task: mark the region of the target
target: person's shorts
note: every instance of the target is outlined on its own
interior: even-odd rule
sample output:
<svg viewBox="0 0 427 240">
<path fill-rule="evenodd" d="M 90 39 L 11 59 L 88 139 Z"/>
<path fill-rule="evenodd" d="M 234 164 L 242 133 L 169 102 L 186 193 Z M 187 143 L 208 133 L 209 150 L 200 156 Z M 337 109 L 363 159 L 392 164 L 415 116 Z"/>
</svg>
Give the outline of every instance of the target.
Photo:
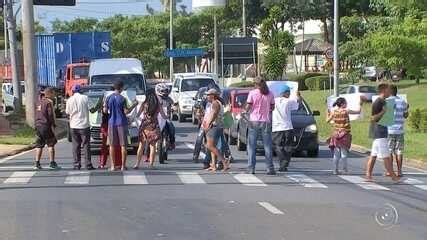
<svg viewBox="0 0 427 240">
<path fill-rule="evenodd" d="M 125 148 L 128 144 L 127 138 L 128 134 L 128 130 L 127 126 L 108 126 L 108 142 L 110 146 L 125 146 Z"/>
<path fill-rule="evenodd" d="M 390 150 L 388 144 L 388 139 L 386 138 L 382 138 L 378 139 L 374 139 L 373 143 L 372 144 L 371 156 L 376 157 L 382 159 L 389 158 L 391 154 L 390 155 Z"/>
<path fill-rule="evenodd" d="M 208 138 L 214 139 L 215 144 L 217 144 L 220 139 L 222 134 L 223 134 L 223 128 L 217 127 L 215 126 L 211 128 L 207 131 L 206 136 Z"/>
<path fill-rule="evenodd" d="M 389 134 L 388 142 L 390 151 L 391 153 L 399 155 L 403 155 L 402 154 L 404 150 L 404 134 Z"/>
<path fill-rule="evenodd" d="M 51 127 L 45 126 L 36 126 L 36 138 L 35 147 L 38 148 L 44 148 L 46 144 L 49 147 L 54 147 L 57 142 L 56 136 L 55 135 Z"/>
</svg>

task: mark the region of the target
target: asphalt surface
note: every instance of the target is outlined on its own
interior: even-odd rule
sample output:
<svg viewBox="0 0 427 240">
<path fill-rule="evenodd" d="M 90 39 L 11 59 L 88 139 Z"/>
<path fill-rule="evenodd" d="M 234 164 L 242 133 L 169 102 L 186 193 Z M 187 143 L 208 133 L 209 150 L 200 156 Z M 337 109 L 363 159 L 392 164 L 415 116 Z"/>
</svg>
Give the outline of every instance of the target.
<svg viewBox="0 0 427 240">
<path fill-rule="evenodd" d="M 191 156 L 196 130 L 190 123 L 177 124 L 177 149 L 170 154 L 169 165 L 158 165 L 156 170 L 148 170 L 145 164 L 143 170 L 111 173 L 100 169 L 89 173 L 72 171 L 71 144 L 62 140 L 57 147 L 57 161 L 63 167 L 60 171 L 45 170 L 37 172 L 32 171 L 33 151 L 0 160 L 0 239 L 74 239 L 115 239 L 176 239 L 180 240 L 229 239 L 388 239 L 427 239 L 427 173 L 413 169 L 406 169 L 404 183 L 395 184 L 382 176 L 383 164 L 378 162 L 376 168 L 375 184 L 360 183 L 366 156 L 352 155 L 349 160 L 350 175 L 341 177 L 332 175 L 330 169 L 331 164 L 329 151 L 323 146 L 319 158 L 294 158 L 288 173 L 275 176 L 265 176 L 263 157 L 259 155 L 256 176 L 242 174 L 246 164 L 246 153 L 237 151 L 232 147 L 235 162 L 230 173 L 208 173 L 202 170 L 200 164 L 192 163 Z M 130 167 L 136 156 L 130 155 Z M 97 164 L 98 156 L 93 156 L 93 162 Z M 48 167 L 46 158 L 42 166 Z"/>
</svg>

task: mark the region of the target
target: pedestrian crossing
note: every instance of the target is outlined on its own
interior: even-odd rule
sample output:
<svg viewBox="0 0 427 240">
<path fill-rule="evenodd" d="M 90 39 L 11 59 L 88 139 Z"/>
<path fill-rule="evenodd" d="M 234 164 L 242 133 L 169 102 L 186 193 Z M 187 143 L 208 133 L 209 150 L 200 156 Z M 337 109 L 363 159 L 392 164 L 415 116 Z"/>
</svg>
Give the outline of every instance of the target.
<svg viewBox="0 0 427 240">
<path fill-rule="evenodd" d="M 110 184 L 119 185 L 155 185 L 159 184 L 166 185 L 205 185 L 222 184 L 241 185 L 245 187 L 250 187 L 263 188 L 271 186 L 297 186 L 308 189 L 328 190 L 328 188 L 339 186 L 353 186 L 359 189 L 371 191 L 389 191 L 395 187 L 409 187 L 418 190 L 427 191 L 426 176 L 422 175 L 414 177 L 403 178 L 400 184 L 394 184 L 388 181 L 380 182 L 366 182 L 363 177 L 355 175 L 344 175 L 334 176 L 327 174 L 312 174 L 305 172 L 295 172 L 273 176 L 268 176 L 264 174 L 249 174 L 238 172 L 216 174 L 199 171 L 164 171 L 160 170 L 115 172 L 113 173 L 106 171 L 73 171 L 69 170 L 53 171 L 21 171 L 3 172 L 0 176 L 0 188 L 6 188 L 9 186 L 25 186 L 36 185 L 42 182 L 44 186 L 54 185 L 75 186 L 85 186 L 93 184 L 100 185 L 106 185 Z"/>
</svg>

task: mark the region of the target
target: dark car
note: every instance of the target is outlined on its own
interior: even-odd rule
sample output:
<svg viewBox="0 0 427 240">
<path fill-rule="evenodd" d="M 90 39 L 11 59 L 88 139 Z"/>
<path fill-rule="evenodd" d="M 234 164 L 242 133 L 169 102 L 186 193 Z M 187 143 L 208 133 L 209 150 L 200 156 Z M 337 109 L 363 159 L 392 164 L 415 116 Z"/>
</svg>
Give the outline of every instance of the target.
<svg viewBox="0 0 427 240">
<path fill-rule="evenodd" d="M 301 102 L 298 110 L 292 112 L 292 120 L 294 131 L 295 152 L 306 152 L 309 157 L 317 157 L 319 152 L 319 147 L 318 134 L 316 122 L 314 117 L 321 114 L 317 111 L 312 112 L 306 102 L 303 100 Z M 249 117 L 247 113 L 243 113 L 241 118 L 239 119 L 237 129 L 237 147 L 240 152 L 246 150 L 248 127 L 248 119 Z M 263 144 L 260 138 L 257 142 L 257 149 L 263 149 Z"/>
</svg>

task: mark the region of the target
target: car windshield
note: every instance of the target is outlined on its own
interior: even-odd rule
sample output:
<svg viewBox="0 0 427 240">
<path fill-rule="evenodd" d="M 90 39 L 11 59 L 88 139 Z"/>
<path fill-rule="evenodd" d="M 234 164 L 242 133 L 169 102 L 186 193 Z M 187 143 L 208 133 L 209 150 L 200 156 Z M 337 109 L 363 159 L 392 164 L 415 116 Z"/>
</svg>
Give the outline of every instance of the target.
<svg viewBox="0 0 427 240">
<path fill-rule="evenodd" d="M 246 103 L 248 95 L 249 94 L 240 94 L 235 96 L 234 103 L 235 107 L 243 107 Z"/>
<path fill-rule="evenodd" d="M 99 100 L 103 98 L 103 95 L 90 95 L 88 96 L 89 104 L 89 109 L 96 107 L 97 104 Z"/>
<path fill-rule="evenodd" d="M 209 79 L 205 78 L 203 79 L 186 79 L 182 80 L 181 89 L 181 91 L 198 91 L 200 88 L 209 86 L 210 85 L 215 84 L 214 80 L 213 79 Z"/>
<path fill-rule="evenodd" d="M 109 75 L 101 75 L 93 76 L 91 79 L 91 84 L 93 85 L 97 85 L 97 84 L 101 85 L 111 84 L 111 85 L 116 82 L 121 81 L 124 83 L 124 90 L 131 89 L 135 89 L 137 94 L 141 95 L 145 93 L 145 89 L 144 78 L 142 75 L 138 74 L 114 74 Z"/>
<path fill-rule="evenodd" d="M 347 92 L 347 88 L 341 88 L 339 92 L 341 94 L 346 94 Z"/>
<path fill-rule="evenodd" d="M 360 86 L 359 88 L 359 92 L 362 93 L 377 93 L 377 89 L 375 87 L 371 86 Z"/>
<path fill-rule="evenodd" d="M 76 66 L 78 67 L 73 67 L 73 78 L 76 79 L 87 79 L 89 74 L 89 66 Z"/>
</svg>

